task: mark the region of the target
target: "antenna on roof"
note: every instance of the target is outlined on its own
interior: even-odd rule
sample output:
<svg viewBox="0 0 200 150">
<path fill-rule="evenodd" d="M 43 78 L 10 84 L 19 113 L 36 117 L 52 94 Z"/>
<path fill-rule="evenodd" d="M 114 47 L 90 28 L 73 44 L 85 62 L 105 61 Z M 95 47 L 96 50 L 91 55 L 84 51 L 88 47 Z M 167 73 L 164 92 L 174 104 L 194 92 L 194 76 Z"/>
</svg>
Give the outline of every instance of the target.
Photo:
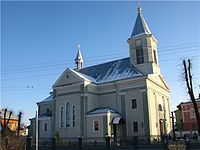
<svg viewBox="0 0 200 150">
<path fill-rule="evenodd" d="M 138 8 L 138 13 L 140 13 L 142 9 L 141 10 L 140 4 L 140 0 L 138 0 L 138 6 L 137 10 Z"/>
</svg>

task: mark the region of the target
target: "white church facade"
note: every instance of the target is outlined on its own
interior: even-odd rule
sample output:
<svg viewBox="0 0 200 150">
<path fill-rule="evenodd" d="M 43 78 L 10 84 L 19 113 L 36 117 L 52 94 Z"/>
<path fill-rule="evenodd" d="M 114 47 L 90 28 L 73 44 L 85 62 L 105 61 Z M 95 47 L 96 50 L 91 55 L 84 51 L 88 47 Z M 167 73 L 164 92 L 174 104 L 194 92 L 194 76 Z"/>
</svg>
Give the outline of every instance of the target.
<svg viewBox="0 0 200 150">
<path fill-rule="evenodd" d="M 130 57 L 116 60 L 88 67 L 83 67 L 83 58 L 80 51 L 80 47 L 78 47 L 78 52 L 75 60 L 76 64 L 76 69 L 67 68 L 57 80 L 52 87 L 53 91 L 47 99 L 37 103 L 38 107 L 39 125 L 39 137 L 53 137 L 57 134 L 62 138 L 71 138 L 84 137 L 84 139 L 101 140 L 107 135 L 115 137 L 122 137 L 131 138 L 134 136 L 151 138 L 165 134 L 169 134 L 171 130 L 169 92 L 169 88 L 160 70 L 158 58 L 157 41 L 148 27 L 142 15 L 140 7 L 138 9 L 138 13 L 132 34 L 128 40 Z M 35 136 L 35 117 L 29 121 L 31 121 L 31 135 Z"/>
</svg>

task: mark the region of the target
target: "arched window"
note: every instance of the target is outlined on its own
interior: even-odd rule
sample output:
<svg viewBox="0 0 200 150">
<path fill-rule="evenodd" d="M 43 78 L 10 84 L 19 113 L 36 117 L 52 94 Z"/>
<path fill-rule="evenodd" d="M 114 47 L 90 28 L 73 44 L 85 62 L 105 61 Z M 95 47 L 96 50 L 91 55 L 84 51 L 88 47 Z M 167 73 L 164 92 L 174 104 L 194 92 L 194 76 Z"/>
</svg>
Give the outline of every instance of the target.
<svg viewBox="0 0 200 150">
<path fill-rule="evenodd" d="M 75 117 L 76 119 L 75 112 L 75 108 L 76 110 L 75 105 L 73 105 L 72 110 L 72 124 L 74 128 L 75 126 Z"/>
<path fill-rule="evenodd" d="M 64 127 L 64 119 L 63 115 L 64 113 L 64 109 L 62 105 L 60 108 L 60 127 Z"/>
<path fill-rule="evenodd" d="M 66 127 L 70 127 L 70 103 L 68 101 L 66 104 Z"/>
</svg>

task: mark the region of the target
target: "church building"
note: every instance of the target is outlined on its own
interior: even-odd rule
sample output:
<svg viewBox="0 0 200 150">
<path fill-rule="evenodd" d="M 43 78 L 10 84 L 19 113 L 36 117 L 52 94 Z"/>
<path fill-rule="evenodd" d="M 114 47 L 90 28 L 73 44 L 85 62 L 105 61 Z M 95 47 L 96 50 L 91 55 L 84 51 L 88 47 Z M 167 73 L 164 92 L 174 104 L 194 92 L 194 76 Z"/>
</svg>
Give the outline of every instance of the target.
<svg viewBox="0 0 200 150">
<path fill-rule="evenodd" d="M 123 137 L 132 139 L 133 136 L 149 138 L 156 138 L 170 133 L 171 129 L 170 115 L 169 88 L 160 70 L 157 45 L 158 42 L 151 32 L 142 14 L 140 6 L 138 8 L 138 12 L 134 27 L 131 35 L 127 42 L 129 45 L 129 51 L 130 57 L 111 61 L 96 65 L 87 67 L 84 67 L 84 60 L 81 54 L 80 46 L 78 46 L 78 52 L 75 61 L 76 67 L 75 69 L 67 68 L 55 82 L 52 87 L 52 91 L 49 97 L 44 100 L 37 103 L 38 107 L 39 125 L 39 137 L 43 138 L 48 137 L 53 137 L 56 135 L 64 139 L 71 139 L 81 137 L 85 139 L 99 141 L 104 140 L 106 136 L 115 137 Z M 31 121 L 31 134 L 34 138 L 35 132 L 35 117 L 29 121 Z"/>
</svg>

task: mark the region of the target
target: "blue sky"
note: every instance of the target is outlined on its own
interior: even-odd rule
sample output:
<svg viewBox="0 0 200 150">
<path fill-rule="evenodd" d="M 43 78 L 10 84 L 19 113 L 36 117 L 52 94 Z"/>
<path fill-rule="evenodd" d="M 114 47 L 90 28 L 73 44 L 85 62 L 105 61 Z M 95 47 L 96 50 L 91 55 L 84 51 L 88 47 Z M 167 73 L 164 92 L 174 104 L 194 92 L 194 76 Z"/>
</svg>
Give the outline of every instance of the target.
<svg viewBox="0 0 200 150">
<path fill-rule="evenodd" d="M 24 122 L 29 123 L 28 118 L 34 117 L 36 109 L 36 102 L 40 101 L 47 97 L 51 91 L 51 87 L 56 80 L 67 67 L 75 67 L 74 60 L 77 50 L 77 45 L 81 44 L 81 51 L 84 58 L 85 66 L 96 64 L 129 56 L 127 39 L 130 37 L 135 21 L 137 14 L 137 1 L 100 2 L 90 1 L 84 2 L 78 1 L 72 2 L 62 1 L 58 2 L 52 1 L 25 2 L 21 1 L 5 2 L 1 3 L 1 108 L 6 107 L 12 109 L 16 113 L 21 110 L 24 114 Z M 163 2 L 157 1 L 143 1 L 141 4 L 143 15 L 151 31 L 158 41 L 158 50 L 161 70 L 171 89 L 171 110 L 174 110 L 180 102 L 188 100 L 185 85 L 182 78 L 182 59 L 191 58 L 193 63 L 194 85 L 196 93 L 200 91 L 200 66 L 199 62 L 200 56 L 200 1 L 195 1 L 191 2 L 187 1 L 167 1 Z"/>
</svg>

